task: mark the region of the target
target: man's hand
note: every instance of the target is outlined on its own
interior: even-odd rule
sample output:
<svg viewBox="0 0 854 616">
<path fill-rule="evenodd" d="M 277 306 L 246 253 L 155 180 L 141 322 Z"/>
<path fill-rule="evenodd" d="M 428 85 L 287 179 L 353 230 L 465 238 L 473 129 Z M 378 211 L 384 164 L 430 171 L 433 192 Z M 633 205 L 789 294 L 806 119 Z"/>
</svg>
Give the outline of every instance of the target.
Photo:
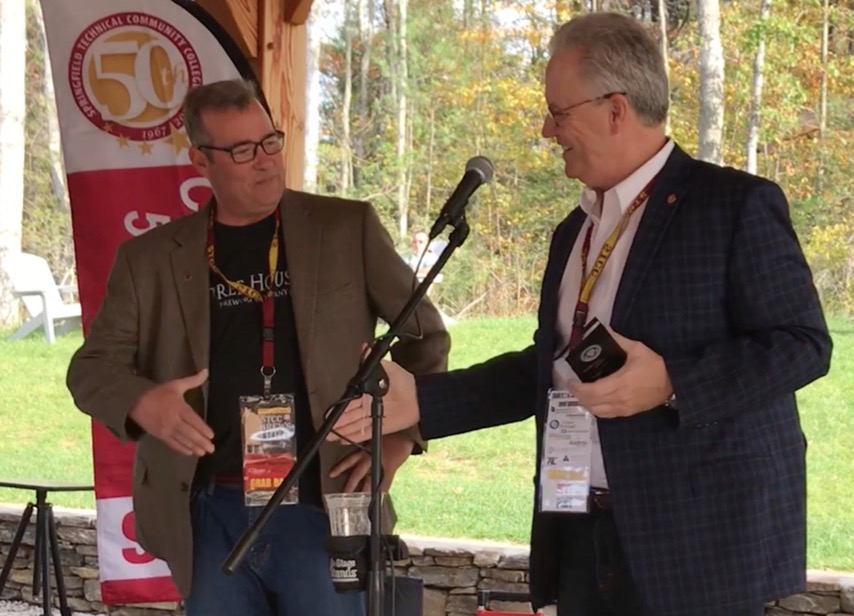
<svg viewBox="0 0 854 616">
<path fill-rule="evenodd" d="M 158 385 L 141 396 L 128 416 L 146 432 L 156 437 L 177 452 L 186 455 L 202 456 L 214 452 L 213 431 L 195 411 L 185 402 L 184 393 L 192 389 L 202 386 L 208 378 L 208 370 L 204 369 L 194 375 L 177 379 Z"/>
<path fill-rule="evenodd" d="M 415 443 L 411 438 L 402 433 L 385 435 L 382 440 L 382 457 L 383 479 L 381 485 L 381 492 L 387 492 L 397 471 L 410 455 Z M 343 490 L 344 492 L 365 491 L 371 491 L 371 479 L 370 474 L 371 460 L 369 452 L 357 451 L 347 456 L 332 468 L 330 477 L 335 478 L 350 469 L 350 474 Z"/>
<path fill-rule="evenodd" d="M 389 379 L 389 390 L 383 398 L 383 434 L 389 434 L 399 432 L 418 423 L 420 418 L 414 377 L 402 367 L 391 361 L 383 360 L 382 365 Z M 344 436 L 354 442 L 362 442 L 371 439 L 371 396 L 364 395 L 359 399 L 350 402 L 333 429 L 341 436 L 331 433 L 327 438 L 332 441 L 342 441 Z"/>
<path fill-rule="evenodd" d="M 626 417 L 656 408 L 665 402 L 673 391 L 663 358 L 641 342 L 628 339 L 612 331 L 613 337 L 626 352 L 627 358 L 623 367 L 613 374 L 591 383 L 583 383 L 573 380 L 568 383 L 568 388 L 578 399 L 581 405 L 599 418 Z"/>
</svg>

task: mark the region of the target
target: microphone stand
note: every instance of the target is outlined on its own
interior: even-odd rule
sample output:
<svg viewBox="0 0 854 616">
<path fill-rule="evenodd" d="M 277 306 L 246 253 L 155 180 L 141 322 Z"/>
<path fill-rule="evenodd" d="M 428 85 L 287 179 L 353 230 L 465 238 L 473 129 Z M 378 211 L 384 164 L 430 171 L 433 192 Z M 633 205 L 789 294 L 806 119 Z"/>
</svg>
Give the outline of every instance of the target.
<svg viewBox="0 0 854 616">
<path fill-rule="evenodd" d="M 367 354 L 339 400 L 332 407 L 321 426 L 300 455 L 288 475 L 275 491 L 256 519 L 239 539 L 222 565 L 223 572 L 230 575 L 236 571 L 277 507 L 303 474 L 351 400 L 365 393 L 372 396 L 371 413 L 372 420 L 371 467 L 372 496 L 369 513 L 371 528 L 369 540 L 370 568 L 368 588 L 368 616 L 384 616 L 384 583 L 385 567 L 382 561 L 382 498 L 380 491 L 382 472 L 382 426 L 383 408 L 382 397 L 388 392 L 388 378 L 380 363 L 434 280 L 455 250 L 464 242 L 470 231 L 463 211 L 456 219 L 447 223 L 454 227 L 447 245 L 386 332 L 372 343 Z"/>
</svg>

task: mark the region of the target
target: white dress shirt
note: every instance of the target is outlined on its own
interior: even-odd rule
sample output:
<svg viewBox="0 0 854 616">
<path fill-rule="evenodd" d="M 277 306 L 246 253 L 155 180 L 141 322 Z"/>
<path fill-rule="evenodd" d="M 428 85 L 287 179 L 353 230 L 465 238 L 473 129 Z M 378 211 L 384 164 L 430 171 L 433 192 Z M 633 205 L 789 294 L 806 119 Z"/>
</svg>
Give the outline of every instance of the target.
<svg viewBox="0 0 854 616">
<path fill-rule="evenodd" d="M 644 188 L 662 169 L 674 147 L 674 142 L 669 140 L 656 154 L 624 180 L 603 194 L 600 204 L 599 195 L 593 189 L 585 188 L 581 194 L 580 206 L 588 217 L 579 232 L 567 262 L 559 292 L 556 336 L 559 349 L 565 348 L 569 341 L 572 328 L 573 318 L 582 280 L 582 247 L 588 228 L 592 227 L 591 243 L 587 263 L 587 274 L 606 240 L 619 222 L 623 214 Z M 614 303 L 628 255 L 646 206 L 645 201 L 633 214 L 605 266 L 592 292 L 589 304 L 588 322 L 595 317 L 605 325 L 610 325 Z M 592 447 L 591 486 L 606 488 L 607 482 L 598 435 L 597 422 L 593 422 Z M 577 378 L 563 356 L 553 362 L 552 379 L 554 389 L 566 389 L 566 381 Z"/>
</svg>

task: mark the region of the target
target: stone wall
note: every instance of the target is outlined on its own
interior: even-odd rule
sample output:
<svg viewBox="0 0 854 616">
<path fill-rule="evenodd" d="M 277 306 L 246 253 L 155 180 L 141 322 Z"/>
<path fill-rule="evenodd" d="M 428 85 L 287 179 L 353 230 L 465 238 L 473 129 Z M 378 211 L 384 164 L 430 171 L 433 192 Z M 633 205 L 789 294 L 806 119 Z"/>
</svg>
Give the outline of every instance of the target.
<svg viewBox="0 0 854 616">
<path fill-rule="evenodd" d="M 476 611 L 478 590 L 527 592 L 527 548 L 482 542 L 467 542 L 405 537 L 410 553 L 409 560 L 396 563 L 398 574 L 421 578 L 425 584 L 425 616 L 472 616 Z M 62 562 L 71 609 L 79 612 L 109 614 L 113 616 L 163 616 L 183 613 L 178 605 L 169 603 L 140 606 L 105 606 L 101 603 L 98 579 L 94 512 L 57 509 L 55 513 Z M 854 615 L 854 575 L 810 571 L 808 592 L 784 599 L 767 607 L 765 616 L 818 615 Z M 34 602 L 31 591 L 34 527 L 30 525 L 1 599 L 38 603 L 38 597 Z M 22 511 L 22 506 L 0 505 L 0 559 L 5 560 Z M 494 602 L 489 609 L 528 612 L 528 605 Z"/>
</svg>

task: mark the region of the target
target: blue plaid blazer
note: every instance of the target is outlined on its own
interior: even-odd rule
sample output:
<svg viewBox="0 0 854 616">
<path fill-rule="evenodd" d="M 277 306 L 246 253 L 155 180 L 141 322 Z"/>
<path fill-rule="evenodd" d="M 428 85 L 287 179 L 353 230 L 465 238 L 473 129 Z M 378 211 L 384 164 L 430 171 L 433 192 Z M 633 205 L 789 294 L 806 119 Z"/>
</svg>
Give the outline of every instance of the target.
<svg viewBox="0 0 854 616">
<path fill-rule="evenodd" d="M 806 519 L 805 439 L 800 426 L 794 392 L 828 371 L 832 345 L 812 277 L 791 224 L 786 199 L 777 184 L 748 174 L 696 161 L 677 147 L 658 176 L 629 254 L 613 309 L 612 328 L 629 338 L 641 341 L 663 356 L 678 399 L 678 411 L 662 407 L 627 418 L 598 421 L 617 528 L 630 570 L 649 616 L 716 616 L 731 608 L 754 605 L 800 591 L 805 587 Z M 570 251 L 586 215 L 577 208 L 555 229 L 542 287 L 537 329 L 532 346 L 464 370 L 417 378 L 422 435 L 429 440 L 536 416 L 539 457 L 555 341 L 558 290 Z M 556 601 L 560 515 L 535 513 L 532 529 L 530 587 L 536 604 Z"/>
</svg>

